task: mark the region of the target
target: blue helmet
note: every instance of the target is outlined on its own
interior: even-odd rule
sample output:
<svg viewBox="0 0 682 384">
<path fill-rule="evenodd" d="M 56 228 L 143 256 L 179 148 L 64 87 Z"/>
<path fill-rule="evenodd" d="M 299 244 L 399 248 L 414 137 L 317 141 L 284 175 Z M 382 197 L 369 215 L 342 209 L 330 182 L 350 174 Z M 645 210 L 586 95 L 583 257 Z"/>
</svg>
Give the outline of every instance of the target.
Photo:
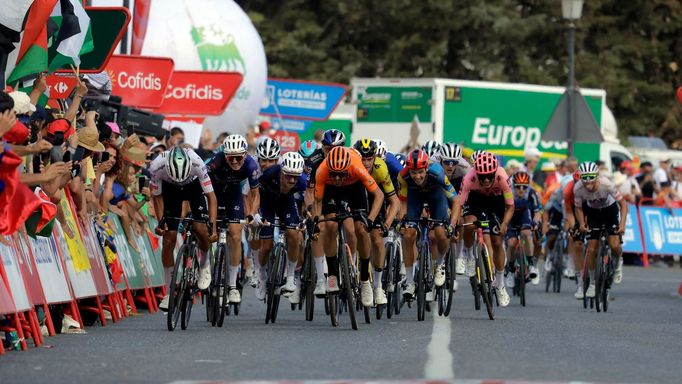
<svg viewBox="0 0 682 384">
<path fill-rule="evenodd" d="M 325 131 L 321 143 L 326 146 L 345 146 L 345 136 L 343 132 L 339 130 L 334 129 L 330 129 Z"/>
<path fill-rule="evenodd" d="M 399 154 L 395 154 L 395 156 L 396 158 L 403 168 L 406 166 L 406 158 L 404 154 L 398 153 Z"/>
<path fill-rule="evenodd" d="M 307 140 L 303 142 L 302 142 L 300 146 L 299 153 L 303 158 L 309 158 L 317 148 L 317 143 L 313 140 Z"/>
</svg>

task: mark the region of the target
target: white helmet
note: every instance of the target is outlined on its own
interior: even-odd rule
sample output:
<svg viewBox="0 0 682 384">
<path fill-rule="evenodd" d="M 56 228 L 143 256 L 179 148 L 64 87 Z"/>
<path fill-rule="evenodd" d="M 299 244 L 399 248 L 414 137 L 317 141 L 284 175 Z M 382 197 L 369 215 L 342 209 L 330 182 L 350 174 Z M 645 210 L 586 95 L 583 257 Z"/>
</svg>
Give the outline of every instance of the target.
<svg viewBox="0 0 682 384">
<path fill-rule="evenodd" d="M 225 155 L 236 155 L 246 153 L 247 145 L 246 139 L 242 136 L 238 134 L 233 134 L 226 137 L 223 143 L 223 151 Z"/>
<path fill-rule="evenodd" d="M 275 160 L 279 158 L 280 154 L 280 146 L 278 142 L 272 138 L 266 137 L 258 144 L 257 149 L 257 155 L 258 159 L 267 160 Z"/>
<path fill-rule="evenodd" d="M 177 145 L 168 152 L 165 167 L 167 173 L 172 180 L 177 183 L 182 183 L 189 177 L 192 165 L 187 150 Z"/>
<path fill-rule="evenodd" d="M 294 151 L 285 153 L 282 157 L 281 162 L 281 166 L 282 172 L 292 175 L 302 175 L 304 168 L 304 158 L 298 153 Z"/>
<path fill-rule="evenodd" d="M 476 158 L 482 154 L 486 152 L 484 150 L 476 150 L 471 154 L 470 158 L 472 163 L 475 162 Z"/>
<path fill-rule="evenodd" d="M 589 161 L 581 163 L 578 170 L 578 171 L 581 178 L 584 176 L 595 176 L 599 173 L 599 169 L 596 163 Z"/>
<path fill-rule="evenodd" d="M 384 159 L 385 159 L 386 154 L 387 150 L 387 146 L 384 140 L 376 139 L 372 140 L 376 143 L 377 147 L 376 154 L 379 158 Z"/>
<path fill-rule="evenodd" d="M 422 146 L 422 150 L 426 152 L 429 157 L 439 153 L 441 145 L 437 141 L 433 140 L 429 140 Z"/>
<path fill-rule="evenodd" d="M 441 158 L 445 160 L 458 160 L 462 158 L 462 150 L 460 146 L 454 143 L 449 142 L 442 145 L 440 152 Z"/>
</svg>

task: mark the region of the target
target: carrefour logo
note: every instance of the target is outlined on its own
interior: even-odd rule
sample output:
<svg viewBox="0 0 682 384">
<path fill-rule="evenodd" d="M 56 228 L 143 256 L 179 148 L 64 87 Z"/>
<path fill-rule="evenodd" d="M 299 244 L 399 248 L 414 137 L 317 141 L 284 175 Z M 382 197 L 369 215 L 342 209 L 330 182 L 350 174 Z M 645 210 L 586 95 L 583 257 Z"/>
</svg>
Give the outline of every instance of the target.
<svg viewBox="0 0 682 384">
<path fill-rule="evenodd" d="M 54 85 L 54 89 L 59 93 L 62 94 L 66 92 L 68 90 L 68 86 L 65 82 L 61 81 Z"/>
</svg>

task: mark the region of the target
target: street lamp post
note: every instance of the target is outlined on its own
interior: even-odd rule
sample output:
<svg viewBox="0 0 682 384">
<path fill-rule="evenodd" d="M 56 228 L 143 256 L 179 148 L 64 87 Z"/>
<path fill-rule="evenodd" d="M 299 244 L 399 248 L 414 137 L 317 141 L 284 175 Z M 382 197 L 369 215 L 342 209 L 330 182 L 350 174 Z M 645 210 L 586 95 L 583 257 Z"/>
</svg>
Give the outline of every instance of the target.
<svg viewBox="0 0 682 384">
<path fill-rule="evenodd" d="M 575 48 L 575 29 L 576 31 L 575 21 L 581 18 L 583 4 L 584 0 L 562 0 L 562 15 L 564 19 L 568 21 L 568 55 L 569 67 L 567 87 L 568 95 L 568 111 L 567 116 L 568 122 L 568 146 L 567 150 L 568 156 L 574 156 L 574 140 L 576 131 L 575 124 L 575 106 L 576 104 L 574 99 L 575 83 L 574 54 Z"/>
</svg>

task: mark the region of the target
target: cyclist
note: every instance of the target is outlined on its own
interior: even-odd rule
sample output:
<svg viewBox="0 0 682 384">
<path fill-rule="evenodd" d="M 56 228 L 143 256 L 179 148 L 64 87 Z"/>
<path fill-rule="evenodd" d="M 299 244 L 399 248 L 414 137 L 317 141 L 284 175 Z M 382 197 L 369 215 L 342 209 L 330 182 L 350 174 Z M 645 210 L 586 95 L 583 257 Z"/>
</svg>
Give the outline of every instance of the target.
<svg viewBox="0 0 682 384">
<path fill-rule="evenodd" d="M 347 243 L 350 249 L 351 255 L 356 255 L 356 249 L 360 257 L 360 277 L 362 288 L 361 297 L 364 306 L 370 306 L 373 301 L 373 293 L 369 284 L 370 242 L 368 230 L 372 228 L 380 212 L 384 200 L 384 196 L 380 188 L 363 165 L 360 155 L 351 148 L 335 147 L 329 151 L 325 160 L 317 170 L 315 190 L 315 215 L 318 219 L 334 217 L 343 203 L 347 204 L 349 209 L 354 212 L 368 212 L 368 192 L 372 205 L 367 216 L 367 228 L 358 219 L 343 221 Z M 322 256 L 326 255 L 329 276 L 327 280 L 327 292 L 338 292 L 339 267 L 336 255 L 337 249 L 337 224 L 333 222 L 326 222 L 320 226 L 320 237 L 324 244 L 324 253 L 312 248 L 318 275 L 323 277 L 323 261 Z M 321 283 L 318 276 L 318 285 Z"/>
<path fill-rule="evenodd" d="M 306 160 L 307 189 L 305 198 L 306 210 L 312 212 L 315 199 L 316 177 L 317 170 L 324 161 L 328 152 L 335 147 L 345 146 L 345 136 L 343 132 L 335 129 L 331 129 L 324 132 L 322 140 L 322 147 L 316 149 L 310 153 Z M 312 253 L 317 256 L 315 259 L 317 276 L 318 278 L 314 294 L 318 296 L 324 295 L 327 290 L 325 277 L 325 263 L 323 242 L 313 239 L 311 246 Z"/>
<path fill-rule="evenodd" d="M 460 206 L 456 191 L 448 179 L 439 163 L 430 161 L 426 151 L 416 149 L 408 154 L 406 166 L 401 172 L 398 179 L 400 185 L 399 197 L 402 202 L 402 210 L 406 215 L 406 221 L 417 221 L 421 217 L 424 205 L 428 205 L 430 217 L 436 220 L 448 220 L 452 230 L 457 223 L 460 213 Z M 433 237 L 431 244 L 432 256 L 435 260 L 434 284 L 438 287 L 442 286 L 445 282 L 445 254 L 449 247 L 449 240 L 444 226 L 435 226 L 431 233 Z M 414 264 L 416 257 L 416 250 L 417 232 L 415 227 L 407 227 L 403 233 L 403 254 L 407 277 L 407 285 L 403 294 L 409 300 L 413 299 L 416 286 L 414 279 Z M 455 281 L 454 290 L 457 286 Z M 447 211 L 449 207 L 451 214 Z M 430 294 L 430 299 L 434 296 Z"/>
<path fill-rule="evenodd" d="M 247 224 L 251 224 L 260 204 L 258 172 L 258 163 L 247 152 L 247 143 L 244 137 L 237 134 L 233 134 L 226 137 L 223 143 L 223 153 L 218 153 L 207 162 L 208 173 L 215 186 L 219 207 L 224 210 L 224 219 L 229 222 L 228 228 L 229 232 L 228 242 L 230 253 L 228 269 L 229 277 L 229 287 L 228 298 L 230 303 L 241 303 L 241 295 L 236 285 L 243 250 L 241 240 L 243 225 L 239 222 L 246 218 Z M 242 192 L 241 182 L 247 180 L 250 188 L 247 198 L 249 200 L 247 205 Z"/>
<path fill-rule="evenodd" d="M 595 282 L 594 275 L 596 263 L 596 255 L 600 240 L 599 236 L 602 228 L 607 228 L 609 234 L 607 241 L 616 260 L 616 268 L 613 279 L 615 284 L 619 284 L 622 280 L 622 251 L 620 235 L 624 233 L 626 219 L 628 210 L 627 203 L 611 180 L 604 176 L 599 174 L 598 166 L 593 162 L 584 162 L 579 167 L 580 181 L 574 185 L 574 201 L 576 217 L 582 233 L 586 234 L 587 244 L 587 268 L 590 279 L 590 284 L 585 295 L 590 298 L 595 296 Z"/>
<path fill-rule="evenodd" d="M 464 223 L 468 224 L 476 221 L 487 221 L 494 223 L 493 232 L 484 233 L 484 240 L 487 246 L 492 252 L 496 272 L 494 282 L 500 306 L 506 307 L 509 303 L 510 299 L 505 287 L 503 276 L 505 264 L 505 254 L 504 245 L 502 240 L 506 234 L 510 222 L 514 213 L 514 199 L 508 176 L 493 154 L 486 152 L 475 153 L 471 155 L 476 158 L 473 169 L 465 176 L 462 184 L 461 199 L 463 206 Z M 467 274 L 475 277 L 475 261 L 473 253 L 474 231 L 474 226 L 467 225 L 464 231 L 465 253 L 467 257 Z"/>
<path fill-rule="evenodd" d="M 275 140 L 269 137 L 262 137 L 256 147 L 256 156 L 260 175 L 269 168 L 277 164 L 280 156 L 281 149 L 279 143 Z M 255 261 L 258 272 L 264 270 L 266 266 L 258 263 L 260 259 L 258 256 L 261 243 L 260 239 L 249 240 L 249 260 Z M 246 277 L 251 280 L 251 285 L 257 288 L 258 277 L 250 262 L 249 267 L 246 272 Z M 258 225 L 262 223 L 261 216 L 258 212 L 254 216 L 254 224 Z M 242 182 L 243 193 L 248 195 L 249 191 L 246 180 Z M 246 208 L 252 208 L 248 204 Z"/>
<path fill-rule="evenodd" d="M 466 160 L 462 158 L 462 149 L 459 145 L 449 142 L 442 145 L 440 151 L 440 163 L 444 170 L 446 175 L 458 193 L 461 191 L 461 186 L 463 178 L 470 169 L 470 165 Z M 465 273 L 465 261 L 462 257 L 463 249 L 463 242 L 459 239 L 456 243 L 456 273 L 461 275 Z"/>
<path fill-rule="evenodd" d="M 377 157 L 381 159 L 386 163 L 388 170 L 389 174 L 394 185 L 394 188 L 398 189 L 397 179 L 399 172 L 404 168 L 404 164 L 401 163 L 395 154 L 387 151 L 386 143 L 382 140 L 378 139 L 374 139 L 374 141 L 377 145 Z"/>
<path fill-rule="evenodd" d="M 300 288 L 295 278 L 295 273 L 298 261 L 302 259 L 303 245 L 303 233 L 297 229 L 301 222 L 297 201 L 297 195 L 301 196 L 306 192 L 307 180 L 304 171 L 304 159 L 298 152 L 288 152 L 281 157 L 281 164 L 268 167 L 259 179 L 261 200 L 261 210 L 263 218 L 267 223 L 274 223 L 275 215 L 279 218 L 280 222 L 286 226 L 286 236 L 288 261 L 286 285 L 281 290 L 288 293 L 287 297 L 292 304 L 298 304 L 300 299 Z M 266 266 L 268 265 L 268 258 L 272 251 L 274 246 L 273 236 L 274 228 L 270 226 L 261 227 L 260 236 L 262 242 L 259 254 L 259 265 L 258 284 L 256 290 L 256 295 L 259 300 L 263 300 L 265 296 Z"/>
<path fill-rule="evenodd" d="M 362 158 L 362 164 L 382 190 L 385 200 L 388 200 L 388 207 L 384 204 L 370 232 L 371 246 L 370 255 L 374 269 L 373 276 L 374 300 L 377 305 L 382 305 L 387 303 L 386 295 L 382 287 L 381 281 L 385 258 L 385 249 L 383 239 L 387 230 L 392 223 L 396 216 L 400 207 L 400 202 L 396 194 L 386 163 L 377 156 L 377 145 L 373 140 L 367 139 L 361 139 L 356 142 L 354 147 L 360 154 Z M 365 305 L 365 292 L 370 290 L 363 286 L 363 305 Z M 371 198 L 368 205 L 372 205 Z"/>
<path fill-rule="evenodd" d="M 476 163 L 475 162 L 479 155 L 480 155 L 486 152 L 482 150 L 476 150 L 471 153 L 471 155 L 469 161 L 472 166 Z"/>
<path fill-rule="evenodd" d="M 192 230 L 197 236 L 199 248 L 198 255 L 201 267 L 198 283 L 198 289 L 207 289 L 211 281 L 211 273 L 209 259 L 207 255 L 211 242 L 215 242 L 217 238 L 216 220 L 217 216 L 217 202 L 212 183 L 208 176 L 206 167 L 201 159 L 193 150 L 180 147 L 175 147 L 162 153 L 150 165 L 151 180 L 150 185 L 154 202 L 153 206 L 157 217 L 161 219 L 155 230 L 156 234 L 163 237 L 162 258 L 167 286 L 171 284 L 174 261 L 174 251 L 177 240 L 177 233 L 184 202 L 188 201 L 193 217 L 197 219 L 204 219 L 207 211 L 211 228 L 210 236 L 207 227 L 196 222 L 192 222 Z M 168 294 L 162 300 L 158 307 L 164 310 L 168 310 Z"/>
<path fill-rule="evenodd" d="M 429 140 L 423 144 L 421 149 L 429 156 L 430 160 L 435 162 L 439 162 L 440 152 L 441 146 L 437 141 L 433 140 Z"/>
<path fill-rule="evenodd" d="M 572 175 L 572 179 L 565 185 L 563 190 L 564 212 L 565 219 L 564 222 L 564 229 L 570 233 L 568 245 L 568 252 L 573 258 L 578 286 L 574 296 L 577 299 L 582 300 L 584 296 L 583 287 L 583 281 L 581 277 L 584 263 L 584 252 L 583 248 L 584 242 L 584 235 L 580 232 L 579 227 L 575 219 L 574 192 L 574 185 L 581 179 L 577 169 Z"/>
<path fill-rule="evenodd" d="M 524 171 L 518 171 L 512 177 L 512 182 L 514 193 L 514 212 L 506 238 L 507 244 L 507 249 L 514 249 L 517 245 L 517 230 L 520 230 L 526 255 L 528 255 L 528 266 L 529 278 L 534 279 L 538 276 L 538 271 L 536 265 L 536 259 L 532 254 L 533 239 L 531 229 L 536 230 L 542 211 L 542 207 L 538 196 L 534 189 L 530 186 L 530 175 Z M 514 277 L 515 265 L 514 252 L 513 256 L 509 258 L 505 272 L 507 278 L 506 285 L 509 287 L 514 287 L 515 281 Z"/>
<path fill-rule="evenodd" d="M 572 178 L 572 175 L 564 175 L 559 183 L 559 187 L 553 191 L 544 207 L 543 218 L 543 226 L 542 233 L 546 235 L 547 240 L 546 245 L 546 255 L 554 248 L 557 236 L 562 227 L 565 218 L 564 211 L 564 189 Z M 545 259 L 545 269 L 547 272 L 551 271 L 552 267 L 551 261 L 548 256 Z"/>
</svg>

